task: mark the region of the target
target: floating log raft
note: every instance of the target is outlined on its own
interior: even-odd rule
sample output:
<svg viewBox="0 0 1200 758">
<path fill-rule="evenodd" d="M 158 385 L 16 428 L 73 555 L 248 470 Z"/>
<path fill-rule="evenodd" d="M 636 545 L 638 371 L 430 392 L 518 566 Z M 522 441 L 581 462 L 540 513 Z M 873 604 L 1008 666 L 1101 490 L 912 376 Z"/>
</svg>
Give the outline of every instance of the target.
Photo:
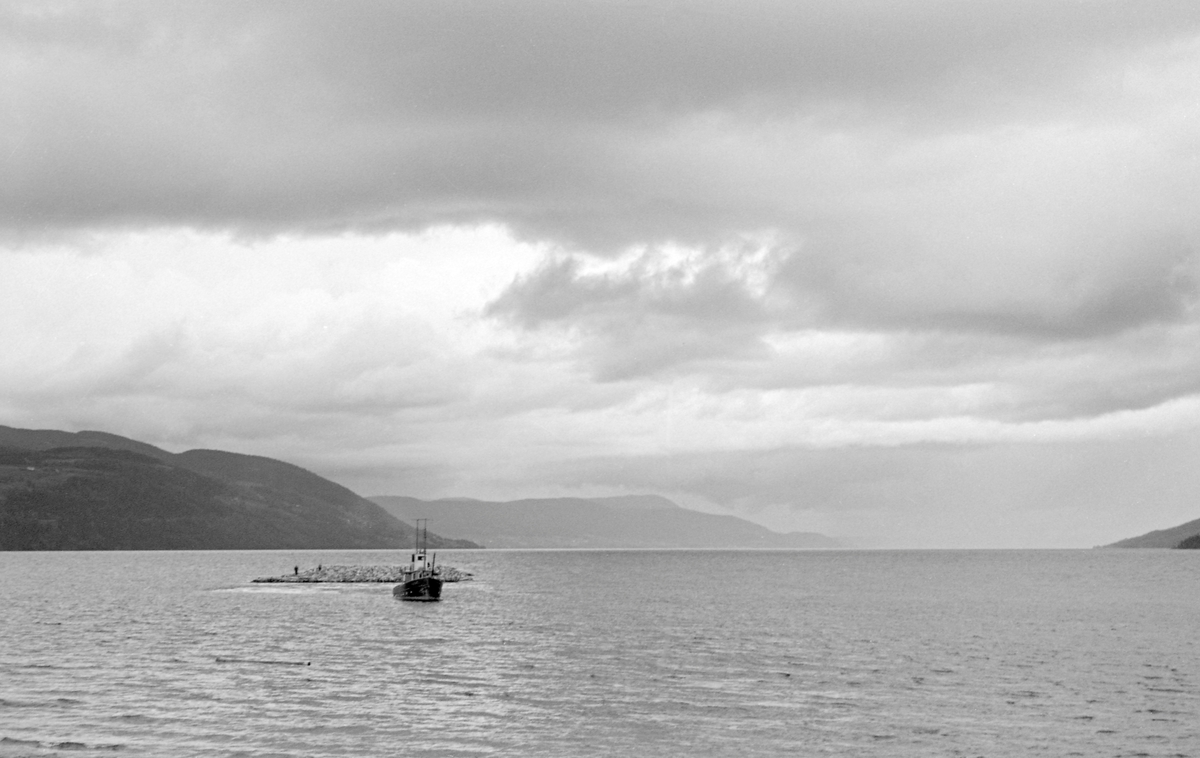
<svg viewBox="0 0 1200 758">
<path fill-rule="evenodd" d="M 398 565 L 353 566 L 337 565 L 323 566 L 316 568 L 304 569 L 280 576 L 255 578 L 251 582 L 260 583 L 367 583 L 371 582 L 388 583 L 400 583 L 405 566 Z M 439 565 L 441 579 L 446 582 L 471 581 L 473 575 L 450 566 Z"/>
</svg>

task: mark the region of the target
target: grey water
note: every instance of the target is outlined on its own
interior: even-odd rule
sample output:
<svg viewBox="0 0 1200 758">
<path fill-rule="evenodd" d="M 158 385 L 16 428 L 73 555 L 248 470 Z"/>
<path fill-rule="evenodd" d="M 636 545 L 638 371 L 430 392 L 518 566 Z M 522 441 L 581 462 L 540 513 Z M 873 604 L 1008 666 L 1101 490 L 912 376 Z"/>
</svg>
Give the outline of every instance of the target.
<svg viewBox="0 0 1200 758">
<path fill-rule="evenodd" d="M 603 756 L 635 753 L 645 756 L 1200 756 L 1200 551 L 1083 550 L 1079 551 L 442 551 L 439 560 L 475 574 L 475 580 L 447 585 L 440 604 L 394 601 L 390 585 L 277 585 L 249 583 L 252 577 L 288 573 L 294 565 L 396 563 L 399 554 L 372 551 L 0 553 L 0 755 L 250 756 Z"/>
</svg>

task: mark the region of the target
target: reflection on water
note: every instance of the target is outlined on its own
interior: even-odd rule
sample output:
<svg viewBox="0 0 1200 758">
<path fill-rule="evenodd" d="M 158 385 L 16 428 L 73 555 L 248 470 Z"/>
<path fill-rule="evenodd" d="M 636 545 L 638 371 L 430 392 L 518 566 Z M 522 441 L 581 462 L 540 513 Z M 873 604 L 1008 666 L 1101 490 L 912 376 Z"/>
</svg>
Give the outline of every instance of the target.
<svg viewBox="0 0 1200 758">
<path fill-rule="evenodd" d="M 1176 551 L 950 552 L 444 552 L 441 560 L 475 573 L 476 581 L 447 585 L 442 603 L 416 604 L 394 600 L 390 585 L 253 585 L 250 577 L 284 572 L 294 564 L 394 562 L 396 556 L 373 552 L 279 552 L 216 553 L 0 553 L 5 611 L 0 640 L 0 756 L 121 751 L 124 755 L 378 755 L 383 754 L 600 756 L 636 751 L 642 755 L 1200 755 L 1200 664 L 1193 635 L 1200 608 L 1200 555 Z"/>
</svg>

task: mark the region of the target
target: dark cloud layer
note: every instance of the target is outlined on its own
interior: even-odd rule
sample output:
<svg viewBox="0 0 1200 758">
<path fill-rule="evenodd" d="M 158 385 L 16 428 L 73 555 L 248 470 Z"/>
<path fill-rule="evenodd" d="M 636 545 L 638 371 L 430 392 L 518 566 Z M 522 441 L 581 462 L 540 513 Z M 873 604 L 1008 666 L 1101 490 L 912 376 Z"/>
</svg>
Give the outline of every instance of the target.
<svg viewBox="0 0 1200 758">
<path fill-rule="evenodd" d="M 1013 118 L 1029 100 L 1057 109 L 1063 98 L 1044 94 L 1051 82 L 1069 81 L 1067 100 L 1085 95 L 1095 69 L 1130 46 L 1165 43 L 1196 33 L 1200 12 L 1190 3 L 872 3 L 571 3 L 433 4 L 432 3 L 14 4 L 3 11 L 5 94 L 0 222 L 12 231 L 105 225 L 178 224 L 255 229 L 420 227 L 440 223 L 502 221 L 533 235 L 598 246 L 671 238 L 695 239 L 766 226 L 794 226 L 813 211 L 742 197 L 754 174 L 730 181 L 715 177 L 729 167 L 698 151 L 647 160 L 647 152 L 687 119 L 726 113 L 745 119 L 808 118 L 844 126 L 896 121 L 940 129 L 957 118 L 1007 103 Z M 686 185 L 708 172 L 704 187 Z"/>
<path fill-rule="evenodd" d="M 769 306 L 736 292 L 735 281 L 688 314 L 677 307 L 723 276 L 714 266 L 687 293 L 631 277 L 622 292 L 592 291 L 593 281 L 549 269 L 519 286 L 496 307 L 529 326 L 537 313 L 569 301 L 584 329 L 642 347 L 618 333 L 631 313 L 660 320 L 659 328 L 700 336 L 678 359 L 746 352 L 767 321 L 787 328 L 936 329 L 1081 338 L 1184 317 L 1195 299 L 1197 227 L 1187 208 L 1200 190 L 1200 176 L 1170 167 L 1168 151 L 1198 147 L 1173 126 L 1131 124 L 1141 155 L 1093 130 L 1132 118 L 1150 86 L 1132 87 L 1138 67 L 1175 60 L 1200 31 L 1200 6 L 1165 1 L 1136 3 L 725 3 L 516 3 L 445 6 L 417 3 L 15 4 L 3 10 L 6 111 L 0 117 L 0 225 L 15 234 L 112 226 L 192 225 L 252 232 L 417 229 L 436 224 L 499 222 L 529 236 L 594 254 L 674 240 L 709 250 L 767 230 L 781 237 Z"/>
<path fill-rule="evenodd" d="M 901 246 L 876 245 L 853 237 L 820 240 L 814 247 L 789 255 L 777 276 L 777 286 L 792 300 L 808 304 L 803 312 L 818 314 L 812 325 L 842 325 L 868 329 L 937 330 L 1018 335 L 1042 339 L 1076 339 L 1102 336 L 1153 323 L 1172 322 L 1186 318 L 1197 301 L 1200 262 L 1190 240 L 1184 235 L 1132 235 L 1121 233 L 1121 237 L 1099 241 L 1098 249 L 1068 250 L 1059 264 L 1037 261 L 1039 271 L 1020 272 L 1023 262 L 1019 256 L 977 256 L 965 251 L 949 260 L 939 260 L 937 273 L 923 269 L 920 258 Z M 1040 272 L 1052 277 L 1048 291 L 1037 292 L 1037 277 Z M 1041 254 L 1052 263 L 1063 251 L 1046 250 Z M 1002 280 L 1003 269 L 1017 270 L 1012 282 Z"/>
</svg>

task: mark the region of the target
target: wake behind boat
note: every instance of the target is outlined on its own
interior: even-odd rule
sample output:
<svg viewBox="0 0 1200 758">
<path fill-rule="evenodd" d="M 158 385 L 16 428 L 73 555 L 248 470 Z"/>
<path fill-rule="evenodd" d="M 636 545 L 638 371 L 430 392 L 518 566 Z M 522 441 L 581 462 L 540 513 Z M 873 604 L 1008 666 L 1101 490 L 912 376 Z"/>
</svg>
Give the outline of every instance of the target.
<svg viewBox="0 0 1200 758">
<path fill-rule="evenodd" d="M 440 578 L 440 571 L 436 566 L 436 554 L 430 559 L 427 554 L 427 519 L 418 519 L 416 523 L 415 548 L 410 565 L 403 570 L 401 583 L 393 588 L 393 596 L 402 600 L 423 601 L 439 601 L 444 579 Z"/>
</svg>

